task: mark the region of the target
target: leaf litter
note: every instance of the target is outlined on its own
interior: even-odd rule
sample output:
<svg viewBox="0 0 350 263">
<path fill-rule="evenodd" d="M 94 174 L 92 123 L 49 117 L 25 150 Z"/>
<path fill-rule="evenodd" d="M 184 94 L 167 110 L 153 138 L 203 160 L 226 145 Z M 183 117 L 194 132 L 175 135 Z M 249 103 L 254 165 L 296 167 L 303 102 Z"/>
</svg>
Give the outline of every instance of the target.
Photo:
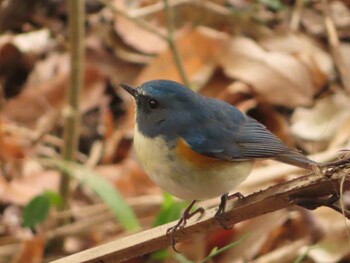
<svg viewBox="0 0 350 263">
<path fill-rule="evenodd" d="M 232 104 L 263 123 L 289 145 L 298 148 L 313 159 L 327 161 L 336 158 L 339 151 L 350 147 L 349 93 L 343 89 L 327 39 L 322 8 L 317 0 L 302 7 L 298 33 L 288 29 L 289 15 L 298 11 L 291 1 L 278 1 L 282 6 L 270 5 L 271 1 L 256 1 L 236 0 L 228 1 L 169 1 L 175 17 L 175 43 L 179 51 L 185 71 L 192 84 L 191 88 L 205 95 L 218 98 Z M 11 11 L 18 19 L 14 24 L 0 18 L 0 84 L 1 88 L 0 129 L 0 191 L 2 212 L 0 218 L 0 262 L 42 262 L 80 251 L 104 242 L 116 239 L 126 234 L 110 211 L 93 192 L 91 188 L 76 181 L 72 185 L 71 210 L 60 212 L 52 207 L 46 221 L 31 229 L 21 226 L 23 209 L 30 200 L 48 191 L 59 191 L 59 173 L 42 165 L 38 160 L 43 157 L 57 159 L 62 149 L 62 117 L 65 107 L 65 94 L 69 86 L 69 51 L 66 33 L 66 7 L 55 1 L 45 4 L 37 2 L 30 9 L 36 15 L 30 16 L 24 9 Z M 78 159 L 106 180 L 133 206 L 143 229 L 150 228 L 162 205 L 161 190 L 151 182 L 136 161 L 132 148 L 133 118 L 134 104 L 115 84 L 121 81 L 135 86 L 150 79 L 163 78 L 182 81 L 166 41 L 133 21 L 114 13 L 112 9 L 93 0 L 88 2 L 87 27 L 87 62 L 85 68 L 85 80 L 81 101 L 82 122 L 80 126 L 81 135 Z M 204 260 L 213 248 L 226 246 L 250 232 L 248 236 L 233 247 L 214 257 L 215 262 L 328 262 L 350 261 L 350 248 L 343 216 L 325 207 L 311 212 L 292 207 L 235 225 L 231 231 L 221 230 L 181 243 L 186 260 L 191 262 Z M 301 170 L 271 161 L 258 162 L 252 174 L 238 190 L 247 194 L 303 174 Z M 166 35 L 167 27 L 161 1 L 118 1 L 113 2 L 121 12 L 132 14 Z M 341 51 L 349 73 L 349 57 L 350 7 L 346 1 L 332 1 L 329 5 L 339 37 Z M 57 236 L 66 237 L 66 245 L 60 251 L 47 245 Z M 163 255 L 162 262 L 176 262 L 174 252 L 169 250 Z M 0 14 L 21 3 L 11 1 L 9 6 L 0 5 Z M 56 222 L 70 216 L 73 221 L 60 228 Z M 345 205 L 349 209 L 349 194 L 343 193 Z M 203 205 L 212 206 L 213 201 L 204 201 Z M 143 257 L 136 262 L 147 262 Z"/>
</svg>

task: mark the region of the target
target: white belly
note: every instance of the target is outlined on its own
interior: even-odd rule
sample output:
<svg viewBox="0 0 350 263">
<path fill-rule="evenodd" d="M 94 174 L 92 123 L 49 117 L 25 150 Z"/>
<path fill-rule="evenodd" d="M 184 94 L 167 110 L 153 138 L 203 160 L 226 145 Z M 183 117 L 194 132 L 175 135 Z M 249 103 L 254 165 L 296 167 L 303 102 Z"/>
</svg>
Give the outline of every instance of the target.
<svg viewBox="0 0 350 263">
<path fill-rule="evenodd" d="M 186 200 L 200 200 L 207 199 L 219 196 L 232 190 L 244 181 L 247 177 L 252 169 L 253 161 L 237 162 L 231 162 L 230 164 L 222 166 L 218 169 L 216 166 L 203 169 L 198 168 L 189 162 L 183 160 L 179 160 L 175 149 L 170 150 L 166 145 L 165 140 L 161 138 L 151 139 L 144 136 L 135 127 L 134 146 L 137 157 L 142 167 L 154 182 L 164 190 L 177 197 Z"/>
</svg>

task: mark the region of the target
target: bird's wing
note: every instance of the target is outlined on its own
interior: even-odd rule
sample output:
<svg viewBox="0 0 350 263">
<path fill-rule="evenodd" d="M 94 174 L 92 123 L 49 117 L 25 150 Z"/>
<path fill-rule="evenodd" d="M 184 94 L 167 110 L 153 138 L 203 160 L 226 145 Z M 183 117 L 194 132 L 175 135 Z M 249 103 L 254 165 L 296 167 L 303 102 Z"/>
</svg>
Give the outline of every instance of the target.
<svg viewBox="0 0 350 263">
<path fill-rule="evenodd" d="M 211 103 L 219 103 L 221 111 L 214 111 L 218 107 L 213 107 L 214 113 L 204 120 L 197 121 L 182 137 L 193 151 L 210 157 L 223 160 L 240 161 L 257 158 L 273 158 L 280 161 L 303 167 L 307 167 L 313 162 L 305 157 L 296 150 L 288 147 L 283 143 L 277 137 L 267 130 L 265 126 L 253 119 L 243 114 L 234 107 L 215 101 Z"/>
<path fill-rule="evenodd" d="M 225 127 L 225 125 L 214 120 L 210 120 L 202 124 L 196 129 L 191 129 L 191 131 L 183 137 L 187 143 L 191 148 L 195 152 L 219 159 L 232 160 L 242 160 L 254 158 L 269 158 L 274 157 L 278 154 L 287 151 L 288 147 L 286 146 L 263 126 L 259 123 L 247 117 L 246 121 L 243 121 L 235 127 Z"/>
</svg>

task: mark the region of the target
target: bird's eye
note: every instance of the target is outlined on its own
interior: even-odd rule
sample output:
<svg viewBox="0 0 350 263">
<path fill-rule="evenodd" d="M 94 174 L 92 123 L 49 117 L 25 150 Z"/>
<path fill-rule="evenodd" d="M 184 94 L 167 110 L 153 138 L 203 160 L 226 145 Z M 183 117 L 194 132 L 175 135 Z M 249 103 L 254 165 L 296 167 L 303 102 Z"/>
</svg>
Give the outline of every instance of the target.
<svg viewBox="0 0 350 263">
<path fill-rule="evenodd" d="M 158 108 L 159 104 L 157 100 L 153 99 L 150 99 L 149 102 L 149 106 L 151 109 L 155 109 Z"/>
</svg>

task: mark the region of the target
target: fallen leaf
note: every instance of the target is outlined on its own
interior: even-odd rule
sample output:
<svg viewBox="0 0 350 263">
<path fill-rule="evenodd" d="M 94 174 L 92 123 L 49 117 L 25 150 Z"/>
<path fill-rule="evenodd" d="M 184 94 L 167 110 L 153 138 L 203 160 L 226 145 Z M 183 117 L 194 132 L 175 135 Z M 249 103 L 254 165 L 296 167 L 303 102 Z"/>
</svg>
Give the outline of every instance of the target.
<svg viewBox="0 0 350 263">
<path fill-rule="evenodd" d="M 198 28 L 181 37 L 176 40 L 176 44 L 183 63 L 184 70 L 191 81 L 196 80 L 196 84 L 200 83 L 202 87 L 208 80 L 217 66 L 219 56 L 223 55 L 223 47 L 227 42 L 227 38 L 225 34 L 205 28 Z M 166 51 L 160 54 L 144 69 L 136 79 L 135 82 L 139 84 L 154 79 L 170 79 L 178 82 L 182 82 L 171 51 L 168 48 Z M 200 74 L 204 71 L 207 74 Z M 199 74 L 201 78 L 198 77 Z"/>
<path fill-rule="evenodd" d="M 23 89 L 23 85 L 27 79 L 29 74 L 32 69 L 35 62 L 35 57 L 22 52 L 17 46 L 10 42 L 0 44 L 0 83 L 2 87 L 2 93 L 6 100 L 7 99 L 14 97 L 20 93 Z"/>
<path fill-rule="evenodd" d="M 331 1 L 329 6 L 332 17 L 334 20 L 334 24 L 339 28 L 345 28 L 350 26 L 350 11 L 346 4 L 340 1 Z"/>
<path fill-rule="evenodd" d="M 53 43 L 50 37 L 50 30 L 48 29 L 42 29 L 40 30 L 34 31 L 17 35 L 13 37 L 13 43 L 23 52 L 30 53 L 41 54 L 47 51 L 49 47 L 50 47 L 54 44 Z"/>
<path fill-rule="evenodd" d="M 160 193 L 159 189 L 150 179 L 141 168 L 137 162 L 131 158 L 124 159 L 124 161 L 114 165 L 100 165 L 96 167 L 96 172 L 102 175 L 109 181 L 118 188 L 118 190 L 124 197 L 128 197 L 146 194 Z"/>
<path fill-rule="evenodd" d="M 26 151 L 27 152 L 30 145 L 28 144 L 29 142 L 24 140 L 19 133 L 15 133 L 15 131 L 8 128 L 11 124 L 3 119 L 0 119 L 0 161 L 3 162 L 9 162 L 18 160 L 22 160 L 26 155 Z"/>
<path fill-rule="evenodd" d="M 317 101 L 314 107 L 310 108 L 297 108 L 293 114 L 291 119 L 292 123 L 291 130 L 294 135 L 304 140 L 313 141 L 329 141 L 334 135 L 342 124 L 350 115 L 349 109 L 350 99 L 344 93 L 339 91 L 338 93 L 324 98 Z"/>
<path fill-rule="evenodd" d="M 210 97 L 218 98 L 222 95 L 219 95 L 226 90 L 228 86 L 232 83 L 232 80 L 225 76 L 225 75 L 221 69 L 217 69 L 207 83 L 199 90 L 199 93 L 205 96 Z"/>
<path fill-rule="evenodd" d="M 23 167 L 24 166 L 21 178 L 15 178 L 9 182 L 4 179 L 2 175 L 0 178 L 0 198 L 2 203 L 9 203 L 13 204 L 24 205 L 28 203 L 33 197 L 43 192 L 48 190 L 57 192 L 58 187 L 59 183 L 59 172 L 55 171 L 47 171 L 43 170 L 40 166 L 35 165 L 32 161 L 28 160 L 23 163 Z M 32 165 L 32 168 L 27 167 Z M 37 166 L 36 168 L 33 166 Z"/>
<path fill-rule="evenodd" d="M 42 262 L 44 253 L 45 243 L 45 239 L 43 236 L 40 235 L 27 239 L 23 241 L 19 250 L 16 254 L 14 258 L 11 262 L 12 263 L 38 263 Z"/>
<path fill-rule="evenodd" d="M 327 33 L 326 32 L 325 21 L 321 3 L 319 3 L 318 6 L 316 4 L 316 8 L 305 8 L 302 13 L 301 20 L 302 25 L 306 28 L 306 31 L 314 35 L 319 36 L 326 37 Z M 334 24 L 337 28 L 338 34 L 341 38 L 344 35 L 346 38 L 349 34 L 350 16 L 350 11 L 346 5 L 349 5 L 349 1 L 347 0 L 342 1 L 330 1 L 328 5 L 329 11 L 332 18 Z"/>
<path fill-rule="evenodd" d="M 350 114 L 339 126 L 339 127 L 332 138 L 330 142 L 329 147 L 331 149 L 342 146 L 347 144 L 347 142 L 350 142 Z"/>
<path fill-rule="evenodd" d="M 312 247 L 308 252 L 308 257 L 317 262 L 338 262 L 345 258 L 349 254 L 350 250 L 349 241 L 349 228 L 348 223 L 342 214 L 325 207 L 321 207 L 313 212 L 317 217 L 318 220 L 322 223 L 325 230 L 325 234 L 323 238 Z"/>
<path fill-rule="evenodd" d="M 300 34 L 290 33 L 284 34 L 277 34 L 272 36 L 266 37 L 259 39 L 259 44 L 268 51 L 273 52 L 280 52 L 294 56 L 306 65 L 312 78 L 313 83 L 316 90 L 317 91 L 324 87 L 328 80 L 332 78 L 335 73 L 334 71 L 334 67 L 331 56 L 324 50 L 321 47 L 318 43 L 306 35 L 299 33 Z"/>
<path fill-rule="evenodd" d="M 221 258 L 222 262 L 230 262 L 230 259 L 234 258 L 238 262 L 242 261 L 242 262 L 251 260 L 256 256 L 265 242 L 268 238 L 272 231 L 276 228 L 280 227 L 287 219 L 287 210 L 280 210 L 273 213 L 270 213 L 235 225 L 236 232 L 235 236 L 238 237 L 245 235 L 248 235 L 240 243 L 237 248 L 227 251 Z"/>
<path fill-rule="evenodd" d="M 167 42 L 156 35 L 140 27 L 133 22 L 123 17 L 119 16 L 115 20 L 115 29 L 121 36 L 125 42 L 134 48 L 142 52 L 152 54 L 157 54 L 163 51 L 167 48 Z M 167 31 L 163 29 L 165 28 L 160 28 L 156 23 L 150 23 L 158 30 L 165 35 Z"/>
<path fill-rule="evenodd" d="M 294 107 L 300 105 L 310 105 L 315 91 L 310 74 L 304 64 L 294 56 L 281 52 L 267 52 L 252 39 L 244 37 L 234 37 L 231 41 L 229 47 L 226 51 L 226 55 L 222 57 L 221 64 L 226 74 L 231 77 L 240 80 L 249 84 L 257 95 L 259 99 L 269 103 L 290 107 Z"/>
<path fill-rule="evenodd" d="M 3 108 L 2 112 L 3 116 L 28 126 L 33 126 L 36 122 L 45 112 L 60 109 L 64 105 L 66 92 L 69 88 L 69 74 L 67 65 L 68 63 L 68 56 L 55 62 L 47 71 L 52 73 L 46 74 L 39 74 L 40 78 L 33 77 L 23 89 L 23 91 L 16 97 L 6 103 Z M 84 111 L 99 104 L 103 94 L 104 78 L 98 70 L 92 65 L 86 65 L 85 74 L 85 84 L 83 87 L 81 98 L 81 110 Z M 55 64 L 60 70 L 54 74 L 54 73 Z M 40 62 L 35 66 L 40 68 Z M 17 110 L 24 108 L 27 110 L 21 111 Z M 37 75 L 36 70 L 35 69 L 33 75 Z"/>
<path fill-rule="evenodd" d="M 239 81 L 234 82 L 228 86 L 217 95 L 217 98 L 237 107 L 239 109 L 244 112 L 246 112 L 257 105 L 257 102 L 255 98 L 253 98 L 253 92 L 251 87 L 247 84 L 243 82 Z M 247 104 L 247 101 L 251 101 L 251 103 Z M 249 107 L 246 106 L 249 105 Z"/>
</svg>

